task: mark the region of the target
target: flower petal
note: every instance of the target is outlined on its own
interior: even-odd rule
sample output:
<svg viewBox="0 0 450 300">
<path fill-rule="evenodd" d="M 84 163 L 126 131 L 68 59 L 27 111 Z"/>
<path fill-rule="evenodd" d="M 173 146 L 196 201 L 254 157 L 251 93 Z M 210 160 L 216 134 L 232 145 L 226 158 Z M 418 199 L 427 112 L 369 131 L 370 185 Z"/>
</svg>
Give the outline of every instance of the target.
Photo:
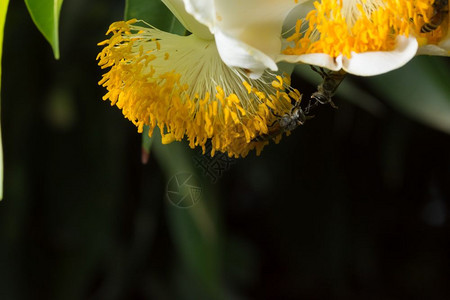
<svg viewBox="0 0 450 300">
<path fill-rule="evenodd" d="M 450 33 L 437 45 L 431 44 L 427 44 L 423 46 L 420 46 L 417 52 L 417 55 L 427 55 L 446 56 L 450 56 Z"/>
<path fill-rule="evenodd" d="M 193 33 L 197 36 L 204 39 L 213 39 L 213 35 L 212 35 L 207 27 L 201 23 L 200 23 L 191 15 L 187 12 L 184 5 L 183 0 L 161 0 L 169 9 L 182 24 L 187 30 Z"/>
<path fill-rule="evenodd" d="M 418 41 L 412 37 L 397 36 L 397 45 L 395 49 L 391 51 L 377 51 L 361 53 L 352 53 L 352 58 L 343 57 L 343 69 L 349 73 L 362 76 L 372 76 L 382 74 L 401 67 L 404 65 L 414 57 L 418 48 Z"/>
<path fill-rule="evenodd" d="M 221 57 L 226 65 L 236 67 L 247 69 L 249 71 L 249 75 L 252 79 L 256 79 L 263 73 L 264 69 L 268 68 L 274 71 L 279 70 L 273 59 L 262 52 L 238 40 L 229 37 L 219 30 L 215 35 L 218 50 Z"/>
<path fill-rule="evenodd" d="M 300 62 L 306 64 L 313 65 L 326 68 L 333 71 L 339 71 L 342 67 L 342 54 L 335 59 L 328 54 L 320 53 L 311 53 L 313 54 L 293 55 L 278 55 L 277 62 L 281 61 L 285 61 L 291 63 L 296 63 Z"/>
<path fill-rule="evenodd" d="M 232 56 L 238 56 L 231 65 L 248 69 L 255 73 L 264 68 L 276 69 L 274 60 L 281 50 L 281 34 L 283 22 L 290 10 L 297 5 L 294 0 L 248 0 L 244 1 L 240 0 L 183 0 L 186 6 L 186 10 L 190 13 L 200 22 L 208 26 L 210 30 L 216 37 L 216 43 L 223 60 L 228 64 Z M 241 58 L 245 56 L 245 60 Z"/>
<path fill-rule="evenodd" d="M 213 33 L 214 24 L 215 6 L 214 0 L 194 1 L 184 0 L 174 0 L 178 2 L 183 1 L 185 6 L 186 11 L 190 14 L 199 22 L 207 26 L 211 31 Z"/>
<path fill-rule="evenodd" d="M 450 33 L 444 40 L 439 43 L 440 47 L 441 47 L 447 51 L 447 56 L 450 56 Z"/>
<path fill-rule="evenodd" d="M 414 57 L 417 51 L 418 45 L 417 41 L 414 37 L 407 38 L 403 36 L 397 36 L 397 47 L 392 51 L 375 51 L 360 53 L 356 53 L 352 52 L 352 57 L 350 58 L 340 55 L 334 59 L 330 55 L 322 53 L 317 53 L 298 55 L 279 55 L 276 61 L 286 61 L 291 63 L 295 63 L 299 62 L 311 65 L 314 65 L 326 68 L 333 71 L 336 71 L 342 68 L 349 73 L 361 76 L 372 76 L 382 74 L 401 67 Z"/>
<path fill-rule="evenodd" d="M 419 47 L 417 54 L 418 55 L 424 55 L 443 56 L 450 56 L 450 51 L 443 48 L 437 45 L 429 44 L 430 45 L 426 45 Z"/>
</svg>

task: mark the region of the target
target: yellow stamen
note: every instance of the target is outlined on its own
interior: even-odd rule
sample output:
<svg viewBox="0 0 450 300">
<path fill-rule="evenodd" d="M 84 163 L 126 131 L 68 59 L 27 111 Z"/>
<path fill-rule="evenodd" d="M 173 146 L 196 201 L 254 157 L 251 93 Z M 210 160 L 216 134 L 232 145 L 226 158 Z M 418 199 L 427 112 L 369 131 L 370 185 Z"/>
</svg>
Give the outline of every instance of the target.
<svg viewBox="0 0 450 300">
<path fill-rule="evenodd" d="M 441 27 L 428 33 L 421 33 L 420 28 L 428 21 L 434 12 L 432 5 L 435 0 L 325 0 L 314 3 L 315 9 L 310 12 L 304 20 L 298 20 L 296 25 L 295 32 L 287 39 L 295 44 L 285 50 L 285 54 L 297 55 L 311 53 L 324 53 L 336 58 L 341 54 L 350 58 L 352 52 L 360 53 L 370 51 L 389 51 L 394 49 L 396 45 L 396 36 L 401 35 L 408 36 L 412 34 L 422 39 L 426 43 L 436 43 L 444 36 Z M 306 26 L 302 35 L 302 24 Z"/>
</svg>

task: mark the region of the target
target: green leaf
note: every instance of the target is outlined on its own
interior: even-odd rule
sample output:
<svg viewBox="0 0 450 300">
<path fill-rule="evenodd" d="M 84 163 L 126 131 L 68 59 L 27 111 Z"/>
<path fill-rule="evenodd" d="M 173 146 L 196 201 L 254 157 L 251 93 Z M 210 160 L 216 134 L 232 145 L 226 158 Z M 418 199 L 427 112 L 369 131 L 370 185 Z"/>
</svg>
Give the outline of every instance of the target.
<svg viewBox="0 0 450 300">
<path fill-rule="evenodd" d="M 417 121 L 444 132 L 450 133 L 450 86 L 447 81 L 450 77 L 450 71 L 447 66 L 445 58 L 431 57 L 416 57 L 413 61 L 409 62 L 405 67 L 383 75 L 369 78 L 367 80 L 379 97 L 388 102 L 395 108 Z"/>
<path fill-rule="evenodd" d="M 174 33 L 183 34 L 185 31 L 184 27 L 181 24 L 174 16 L 166 6 L 159 0 L 126 0 L 125 12 L 124 16 L 126 20 L 134 18 L 146 21 L 147 22 L 159 29 L 162 30 Z"/>
<path fill-rule="evenodd" d="M 0 93 L 1 91 L 1 69 L 2 51 L 3 45 L 4 27 L 9 0 L 2 0 L 0 3 Z M 2 143 L 1 130 L 1 126 L 0 128 L 0 200 L 2 200 L 3 196 L 3 150 Z"/>
<path fill-rule="evenodd" d="M 26 5 L 34 23 L 50 44 L 52 48 L 54 53 L 55 59 L 59 59 L 60 55 L 59 50 L 59 33 L 58 26 L 61 7 L 63 0 L 25 0 Z"/>
</svg>

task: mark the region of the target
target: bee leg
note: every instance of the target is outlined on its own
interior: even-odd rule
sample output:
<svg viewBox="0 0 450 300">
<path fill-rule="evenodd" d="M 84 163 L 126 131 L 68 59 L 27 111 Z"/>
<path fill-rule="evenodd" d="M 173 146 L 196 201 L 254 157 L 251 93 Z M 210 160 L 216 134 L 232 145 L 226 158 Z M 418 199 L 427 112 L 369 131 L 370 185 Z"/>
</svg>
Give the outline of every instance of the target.
<svg viewBox="0 0 450 300">
<path fill-rule="evenodd" d="M 277 114 L 269 107 L 269 110 L 275 117 L 280 118 L 281 118 L 281 116 Z"/>
<path fill-rule="evenodd" d="M 308 104 L 305 109 L 305 113 L 307 116 L 310 112 L 312 108 L 312 102 L 311 97 L 308 102 Z"/>
<path fill-rule="evenodd" d="M 325 78 L 329 76 L 328 71 L 327 73 L 323 67 L 321 67 L 318 69 L 322 72 L 320 73 L 323 78 Z"/>
<path fill-rule="evenodd" d="M 308 99 L 308 103 L 304 110 L 304 114 L 307 115 L 308 115 L 317 108 L 320 104 L 319 100 L 318 102 L 314 97 L 312 97 Z"/>
<path fill-rule="evenodd" d="M 311 65 L 310 64 L 310 68 L 317 73 L 324 79 L 327 77 L 327 74 L 321 66 L 318 70 L 315 66 Z"/>
<path fill-rule="evenodd" d="M 411 17 L 407 20 L 409 20 L 409 22 L 414 23 L 414 19 L 415 18 Z M 422 18 L 423 18 L 423 15 L 421 14 L 417 14 L 417 17 Z"/>
<path fill-rule="evenodd" d="M 334 109 L 338 109 L 338 106 L 330 99 L 329 103 L 332 108 Z"/>
<path fill-rule="evenodd" d="M 278 123 L 278 120 L 276 120 L 270 124 L 269 127 L 273 127 L 274 126 L 277 121 Z"/>
<path fill-rule="evenodd" d="M 281 116 L 272 112 L 273 115 L 278 118 L 281 118 Z"/>
<path fill-rule="evenodd" d="M 318 73 L 320 72 L 315 66 L 311 65 L 310 64 L 310 68 L 314 71 Z"/>
<path fill-rule="evenodd" d="M 269 135 L 265 134 L 263 134 L 258 136 L 257 136 L 250 141 L 253 142 L 264 142 L 269 140 L 270 139 Z"/>
</svg>

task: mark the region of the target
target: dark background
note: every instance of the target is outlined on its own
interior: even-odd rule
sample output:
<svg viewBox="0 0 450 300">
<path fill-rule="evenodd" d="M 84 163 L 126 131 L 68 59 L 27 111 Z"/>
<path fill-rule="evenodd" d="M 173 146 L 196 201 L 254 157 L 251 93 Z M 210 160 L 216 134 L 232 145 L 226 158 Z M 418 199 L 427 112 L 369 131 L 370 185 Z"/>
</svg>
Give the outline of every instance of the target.
<svg viewBox="0 0 450 300">
<path fill-rule="evenodd" d="M 0 204 L 0 299 L 450 299 L 448 206 L 450 191 L 450 139 L 448 135 L 420 124 L 390 106 L 364 77 L 348 79 L 377 99 L 377 114 L 336 96 L 337 110 L 324 106 L 315 117 L 278 144 L 269 145 L 258 158 L 254 155 L 234 161 L 214 182 L 194 165 L 194 159 L 203 157 L 181 143 L 161 147 L 155 142 L 147 165 L 141 165 L 141 137 L 118 109 L 101 100 L 104 90 L 97 85 L 102 73 L 94 60 L 100 48 L 95 44 L 102 40 L 110 23 L 123 18 L 123 1 L 79 1 L 64 2 L 61 19 L 61 60 L 54 61 L 50 47 L 35 28 L 22 1 L 11 1 L 5 29 L 2 88 L 2 124 L 5 164 L 4 200 Z M 181 209 L 170 204 L 166 196 L 166 186 L 178 161 L 177 151 L 182 151 L 201 182 L 203 189 L 202 200 L 193 208 Z M 293 86 L 310 95 L 315 89 L 301 77 L 294 76 Z M 421 58 L 442 64 L 450 65 L 447 58 Z M 421 74 L 417 74 L 417 81 L 411 83 L 411 89 L 421 86 Z"/>
</svg>

